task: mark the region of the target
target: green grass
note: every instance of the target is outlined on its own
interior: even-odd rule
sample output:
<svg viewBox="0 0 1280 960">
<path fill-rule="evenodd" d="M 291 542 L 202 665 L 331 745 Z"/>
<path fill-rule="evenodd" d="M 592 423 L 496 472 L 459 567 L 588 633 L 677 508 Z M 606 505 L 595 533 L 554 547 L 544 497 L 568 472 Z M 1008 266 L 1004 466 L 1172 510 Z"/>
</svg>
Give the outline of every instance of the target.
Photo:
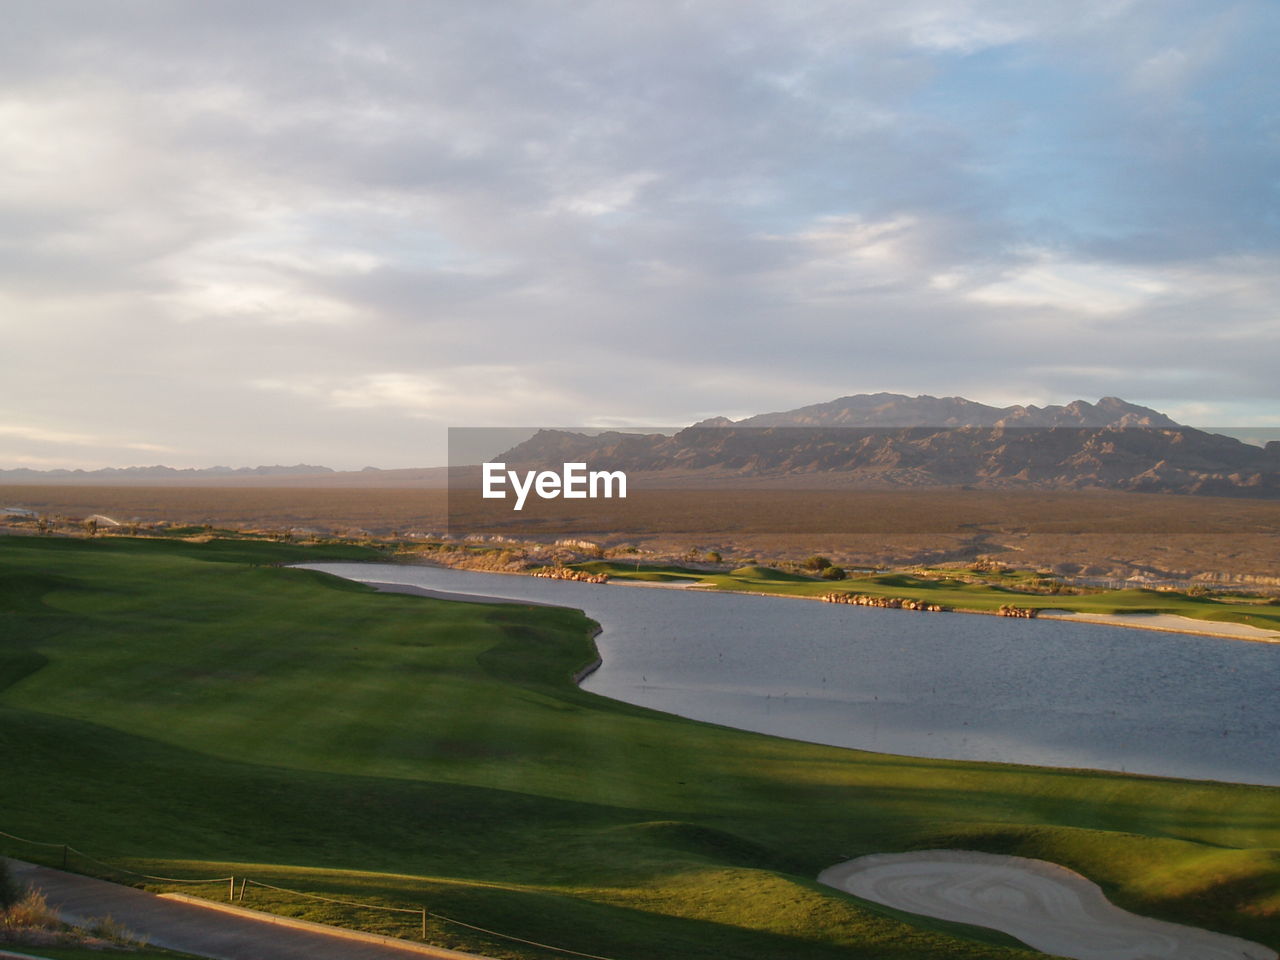
<svg viewBox="0 0 1280 960">
<path fill-rule="evenodd" d="M 1025 570 L 989 575 L 972 580 L 946 576 L 942 570 L 928 576 L 899 573 L 877 574 L 834 582 L 758 566 L 743 567 L 727 572 L 690 571 L 683 568 L 651 566 L 636 575 L 634 565 L 603 562 L 576 565 L 623 579 L 671 579 L 694 580 L 711 589 L 795 596 L 817 597 L 834 591 L 923 600 L 957 610 L 991 612 L 1006 604 L 1027 608 L 1111 614 L 1163 613 L 1212 622 L 1240 623 L 1280 633 L 1280 606 L 1261 604 L 1256 598 L 1193 596 L 1181 592 L 1140 589 L 1108 590 L 1082 595 L 1029 593 L 1016 588 L 1038 578 Z"/>
<path fill-rule="evenodd" d="M 356 583 L 273 565 L 301 559 L 379 557 L 370 549 L 251 543 L 0 538 L 0 700 L 0 831 L 69 844 L 124 867 L 163 876 L 240 876 L 329 896 L 433 912 L 519 936 L 625 960 L 662 955 L 692 958 L 1007 958 L 1036 956 L 997 933 L 901 915 L 822 888 L 813 879 L 825 865 L 866 853 L 949 846 L 1045 857 L 1082 871 L 1131 909 L 1280 945 L 1280 789 L 878 755 L 775 739 L 672 717 L 591 695 L 571 684 L 569 674 L 595 657 L 588 620 L 575 610 L 454 603 L 374 592 Z M 310 903 L 251 887 L 248 904 L 412 936 L 413 917 Z M 552 957 L 432 919 L 434 941 L 497 956 Z M 40 849 L 9 843 L 7 853 L 39 859 Z M 197 891 L 225 898 L 224 885 Z"/>
<path fill-rule="evenodd" d="M 652 582 L 699 581 L 705 576 L 707 571 L 672 565 L 659 565 L 610 561 L 589 561 L 584 563 L 574 564 L 574 568 L 593 573 L 605 573 L 614 578 Z"/>
<path fill-rule="evenodd" d="M 732 570 L 729 576 L 746 581 L 757 581 L 785 583 L 811 583 L 818 578 L 792 573 L 765 566 L 755 565 L 749 565 Z"/>
</svg>

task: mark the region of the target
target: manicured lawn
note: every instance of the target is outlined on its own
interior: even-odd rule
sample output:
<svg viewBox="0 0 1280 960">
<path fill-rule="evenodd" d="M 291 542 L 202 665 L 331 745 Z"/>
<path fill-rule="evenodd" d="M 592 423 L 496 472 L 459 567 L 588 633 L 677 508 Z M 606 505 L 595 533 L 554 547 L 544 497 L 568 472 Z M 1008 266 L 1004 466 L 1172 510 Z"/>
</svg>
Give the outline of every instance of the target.
<svg viewBox="0 0 1280 960">
<path fill-rule="evenodd" d="M 568 676 L 594 657 L 589 621 L 573 610 L 452 603 L 383 593 L 321 574 L 272 565 L 299 560 L 377 558 L 369 549 L 254 543 L 0 538 L 0 831 L 64 843 L 121 866 L 164 876 L 242 876 L 315 893 L 431 912 L 535 940 L 616 958 L 1008 958 L 1037 956 L 999 935 L 900 915 L 821 888 L 812 879 L 827 864 L 865 853 L 945 846 L 1045 857 L 1080 870 L 1128 908 L 1280 945 L 1280 790 L 1072 771 L 902 758 L 785 741 L 671 717 L 582 692 Z M 413 935 L 413 916 L 314 904 L 250 886 L 246 904 Z M 432 919 L 433 940 L 493 955 L 553 956 Z M 41 849 L 0 841 L 9 854 L 41 860 Z M 225 899 L 226 884 L 197 889 Z"/>
</svg>

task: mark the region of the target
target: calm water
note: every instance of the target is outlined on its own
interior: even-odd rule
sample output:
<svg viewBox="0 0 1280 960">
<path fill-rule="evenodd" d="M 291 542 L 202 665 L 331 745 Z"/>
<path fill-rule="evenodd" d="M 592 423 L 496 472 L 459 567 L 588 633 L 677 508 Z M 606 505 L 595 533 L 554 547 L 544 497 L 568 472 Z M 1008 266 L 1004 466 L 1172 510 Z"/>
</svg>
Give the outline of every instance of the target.
<svg viewBox="0 0 1280 960">
<path fill-rule="evenodd" d="M 1077 767 L 1280 785 L 1280 645 L 1049 621 L 883 610 L 789 599 L 558 581 L 399 565 L 336 563 L 307 566 L 353 579 L 404 583 L 435 590 L 551 603 L 582 609 L 605 629 L 597 641 L 604 663 L 582 686 L 601 695 L 697 719 L 798 739 L 898 754 Z"/>
</svg>

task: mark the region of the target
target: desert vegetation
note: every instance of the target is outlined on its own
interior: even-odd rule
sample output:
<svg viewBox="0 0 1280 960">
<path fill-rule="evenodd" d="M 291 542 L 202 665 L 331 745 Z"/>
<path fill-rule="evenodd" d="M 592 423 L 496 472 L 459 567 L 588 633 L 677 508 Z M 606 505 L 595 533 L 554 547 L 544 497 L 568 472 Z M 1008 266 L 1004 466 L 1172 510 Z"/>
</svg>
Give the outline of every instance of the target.
<svg viewBox="0 0 1280 960">
<path fill-rule="evenodd" d="M 244 536 L 299 542 L 333 538 L 411 548 L 430 541 L 503 545 L 510 554 L 498 569 L 520 569 L 527 552 L 540 564 L 635 555 L 652 562 L 740 566 L 753 559 L 772 566 L 796 565 L 815 555 L 844 570 L 971 564 L 979 558 L 1022 570 L 1041 571 L 1060 581 L 1082 577 L 1189 581 L 1280 592 L 1276 538 L 1280 531 L 1280 502 L 1107 492 L 1000 492 L 943 488 L 916 490 L 642 490 L 628 501 L 595 501 L 590 512 L 568 513 L 562 500 L 537 525 L 503 516 L 470 514 L 465 503 L 449 505 L 448 491 L 401 488 L 168 487 L 19 486 L 0 486 L 0 506 L 26 511 L 0 518 L 0 529 L 44 535 L 85 536 L 84 521 L 97 515 L 95 535 Z M 590 542 L 591 551 L 571 546 Z"/>
</svg>

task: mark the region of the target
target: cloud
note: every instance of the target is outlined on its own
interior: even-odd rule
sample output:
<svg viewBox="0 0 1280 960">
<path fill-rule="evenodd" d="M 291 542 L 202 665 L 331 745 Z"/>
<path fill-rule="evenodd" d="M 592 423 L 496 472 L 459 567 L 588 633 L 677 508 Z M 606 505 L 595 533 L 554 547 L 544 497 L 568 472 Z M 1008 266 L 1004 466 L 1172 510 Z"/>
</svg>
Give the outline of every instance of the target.
<svg viewBox="0 0 1280 960">
<path fill-rule="evenodd" d="M 530 378 L 526 370 L 510 365 L 467 365 L 450 368 L 447 373 L 389 371 L 367 374 L 356 377 L 281 379 L 259 379 L 250 385 L 258 390 L 288 393 L 335 410 L 366 411 L 390 411 L 403 416 L 428 420 L 448 426 L 461 398 L 466 398 L 468 417 L 478 425 L 499 425 L 509 423 L 512 411 L 535 405 L 546 414 L 559 408 L 568 419 L 562 422 L 579 422 L 583 397 L 573 397 L 564 391 L 548 390 L 546 385 Z"/>
<path fill-rule="evenodd" d="M 78 434 L 26 425 L 9 423 L 0 425 L 0 436 L 35 441 L 46 444 L 99 447 L 104 446 L 112 446 L 128 450 L 152 452 L 173 452 L 173 448 L 144 442 L 126 442 L 98 435 Z"/>
<path fill-rule="evenodd" d="M 117 435 L 231 464 L 294 459 L 354 466 L 429 463 L 442 438 L 405 448 L 402 437 L 446 423 L 686 422 L 705 415 L 777 409 L 867 389 L 1056 402 L 1106 393 L 1183 405 L 1210 402 L 1255 418 L 1275 408 L 1275 265 L 1276 67 L 1265 39 L 1277 25 L 1273 6 L 1250 0 L 1219 10 L 1177 0 L 808 2 L 789 5 L 705 0 L 671 8 L 636 2 L 482 5 L 279 3 L 251 12 L 238 5 L 50 2 L 13 11 L 0 42 L 0 379 L 42 428 L 72 436 Z M 8 457 L 51 456 L 48 440 L 8 434 Z M 142 452 L 120 444 L 93 456 L 119 464 Z"/>
<path fill-rule="evenodd" d="M 1135 310 L 1168 293 L 1171 285 L 1152 271 L 1104 263 L 1091 263 L 1059 259 L 1046 252 L 1034 252 L 1030 263 L 1010 270 L 999 280 L 977 286 L 966 293 L 967 298 L 978 303 L 1017 307 L 1050 307 L 1068 314 L 1104 316 Z"/>
</svg>

